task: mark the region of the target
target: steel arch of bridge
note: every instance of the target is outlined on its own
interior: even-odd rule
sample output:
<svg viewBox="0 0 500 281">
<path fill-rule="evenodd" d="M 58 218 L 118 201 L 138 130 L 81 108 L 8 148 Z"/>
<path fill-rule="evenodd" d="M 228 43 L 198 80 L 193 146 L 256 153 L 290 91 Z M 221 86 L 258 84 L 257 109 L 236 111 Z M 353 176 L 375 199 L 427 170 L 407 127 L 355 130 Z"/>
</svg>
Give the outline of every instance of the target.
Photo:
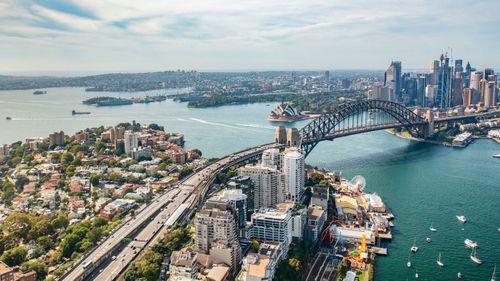
<svg viewBox="0 0 500 281">
<path fill-rule="evenodd" d="M 424 127 L 427 123 L 424 118 L 416 114 L 408 108 L 400 104 L 388 101 L 378 100 L 359 100 L 338 105 L 332 112 L 322 114 L 319 118 L 315 119 L 299 131 L 301 139 L 300 145 L 305 156 L 307 156 L 320 141 L 326 140 L 330 140 L 336 137 L 341 136 L 355 134 L 393 127 L 403 127 L 407 129 L 413 137 L 424 138 Z M 367 125 L 366 123 L 360 126 L 346 130 L 336 136 L 336 127 L 349 118 L 361 113 L 372 111 L 381 111 L 387 113 L 397 121 L 390 124 L 385 124 Z"/>
</svg>

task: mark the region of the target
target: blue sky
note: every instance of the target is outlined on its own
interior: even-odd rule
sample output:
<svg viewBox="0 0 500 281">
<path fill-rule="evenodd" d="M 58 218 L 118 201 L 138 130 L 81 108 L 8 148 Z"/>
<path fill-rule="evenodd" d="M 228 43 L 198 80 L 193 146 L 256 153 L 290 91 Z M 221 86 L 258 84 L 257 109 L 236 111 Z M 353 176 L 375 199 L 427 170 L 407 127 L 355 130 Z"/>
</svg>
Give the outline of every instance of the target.
<svg viewBox="0 0 500 281">
<path fill-rule="evenodd" d="M 0 0 L 0 74 L 31 73 L 97 73 L 113 71 L 147 71 L 181 69 L 217 70 L 366 69 L 385 69 L 392 59 L 402 60 L 404 68 L 428 68 L 432 60 L 452 46 L 454 58 L 462 58 L 478 68 L 500 66 L 500 15 L 500 1 L 435 0 L 223 0 L 21 0 Z"/>
</svg>

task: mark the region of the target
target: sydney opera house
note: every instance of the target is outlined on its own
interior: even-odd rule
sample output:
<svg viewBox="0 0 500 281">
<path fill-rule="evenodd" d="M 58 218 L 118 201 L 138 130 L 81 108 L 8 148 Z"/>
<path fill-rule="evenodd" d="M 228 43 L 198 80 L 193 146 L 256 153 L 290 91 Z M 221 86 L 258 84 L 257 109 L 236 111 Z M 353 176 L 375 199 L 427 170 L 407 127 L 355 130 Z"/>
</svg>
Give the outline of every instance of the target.
<svg viewBox="0 0 500 281">
<path fill-rule="evenodd" d="M 282 103 L 284 104 L 279 104 L 271 113 L 268 117 L 267 119 L 268 121 L 277 122 L 292 122 L 308 118 L 308 116 L 307 115 L 303 115 L 298 112 L 289 104 L 286 104 Z"/>
</svg>

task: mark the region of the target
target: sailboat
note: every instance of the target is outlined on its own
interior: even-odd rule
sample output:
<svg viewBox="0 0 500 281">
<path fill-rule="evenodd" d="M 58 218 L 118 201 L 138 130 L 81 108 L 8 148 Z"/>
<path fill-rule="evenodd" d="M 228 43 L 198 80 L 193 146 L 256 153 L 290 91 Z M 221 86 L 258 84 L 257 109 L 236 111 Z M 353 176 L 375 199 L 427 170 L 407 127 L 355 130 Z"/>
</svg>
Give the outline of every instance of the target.
<svg viewBox="0 0 500 281">
<path fill-rule="evenodd" d="M 416 269 L 415 278 L 415 279 L 419 279 L 419 275 L 417 270 Z"/>
<path fill-rule="evenodd" d="M 470 256 L 470 258 L 474 263 L 478 264 L 482 264 L 482 262 L 478 257 L 477 259 L 476 252 L 476 247 L 475 249 L 474 247 L 473 252 Z"/>
<path fill-rule="evenodd" d="M 430 231 L 435 232 L 437 231 L 437 229 L 433 227 L 432 223 L 429 229 Z"/>
<path fill-rule="evenodd" d="M 407 263 L 407 267 L 410 268 L 412 265 L 410 258 L 410 254 L 409 254 Z"/>
<path fill-rule="evenodd" d="M 496 276 L 495 278 L 496 272 L 496 264 L 495 264 L 493 273 L 492 274 L 491 281 L 496 281 Z"/>
<path fill-rule="evenodd" d="M 415 237 L 413 245 L 411 248 L 411 251 L 414 252 L 414 253 L 418 251 L 418 247 L 416 245 L 416 237 Z"/>
<path fill-rule="evenodd" d="M 457 278 L 460 279 L 462 279 L 462 275 L 461 272 L 458 272 L 457 274 Z"/>
<path fill-rule="evenodd" d="M 437 265 L 441 267 L 445 266 L 444 265 L 444 264 L 441 260 L 441 253 L 440 251 L 439 256 L 437 261 Z"/>
<path fill-rule="evenodd" d="M 456 218 L 462 223 L 466 223 L 467 221 L 465 216 L 463 215 L 457 215 Z"/>
</svg>

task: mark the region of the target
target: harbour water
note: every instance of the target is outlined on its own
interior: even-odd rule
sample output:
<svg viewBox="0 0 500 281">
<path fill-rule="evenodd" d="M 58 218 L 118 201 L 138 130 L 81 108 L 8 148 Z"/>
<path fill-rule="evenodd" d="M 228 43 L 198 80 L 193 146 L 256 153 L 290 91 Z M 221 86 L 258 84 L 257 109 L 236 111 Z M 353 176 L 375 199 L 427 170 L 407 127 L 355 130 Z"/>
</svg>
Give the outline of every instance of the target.
<svg viewBox="0 0 500 281">
<path fill-rule="evenodd" d="M 412 280 L 417 269 L 421 280 L 455 280 L 457 272 L 461 272 L 465 280 L 489 280 L 495 263 L 500 264 L 500 200 L 500 160 L 491 156 L 500 152 L 500 145 L 490 140 L 478 140 L 465 149 L 450 148 L 401 139 L 382 131 L 378 131 L 320 143 L 306 160 L 308 164 L 331 170 L 341 170 L 347 179 L 359 174 L 367 178 L 367 191 L 379 193 L 396 216 L 393 241 L 387 244 L 390 255 L 377 259 L 376 280 Z M 165 126 L 166 130 L 185 133 L 187 147 L 200 148 L 206 157 L 219 157 L 247 147 L 272 141 L 274 124 L 267 121 L 266 117 L 275 105 L 257 104 L 230 106 L 202 109 L 189 109 L 185 103 L 167 102 L 110 107 L 97 107 L 82 105 L 81 100 L 101 95 L 131 97 L 155 93 L 89 93 L 80 88 L 47 89 L 48 95 L 32 96 L 32 90 L 10 91 L 0 91 L 0 144 L 23 140 L 28 137 L 45 136 L 54 131 L 64 130 L 68 135 L 87 127 L 114 125 L 120 122 L 156 123 Z M 477 255 L 483 261 L 483 265 L 475 265 L 469 260 L 470 251 L 463 245 L 466 237 L 479 243 Z M 405 267 L 409 251 L 415 237 L 420 250 L 412 256 L 413 269 Z M 454 216 L 464 214 L 469 221 L 464 225 L 460 224 Z M 71 115 L 71 110 L 90 111 L 90 115 Z M 445 266 L 441 268 L 435 264 L 440 251 Z M 300 128 L 309 121 L 302 121 L 293 124 Z M 429 227 L 431 223 L 438 231 L 431 234 Z M 432 243 L 425 242 L 426 237 L 432 237 Z M 155 94 L 169 94 L 162 91 Z M 13 120 L 5 120 L 8 115 Z"/>
</svg>

